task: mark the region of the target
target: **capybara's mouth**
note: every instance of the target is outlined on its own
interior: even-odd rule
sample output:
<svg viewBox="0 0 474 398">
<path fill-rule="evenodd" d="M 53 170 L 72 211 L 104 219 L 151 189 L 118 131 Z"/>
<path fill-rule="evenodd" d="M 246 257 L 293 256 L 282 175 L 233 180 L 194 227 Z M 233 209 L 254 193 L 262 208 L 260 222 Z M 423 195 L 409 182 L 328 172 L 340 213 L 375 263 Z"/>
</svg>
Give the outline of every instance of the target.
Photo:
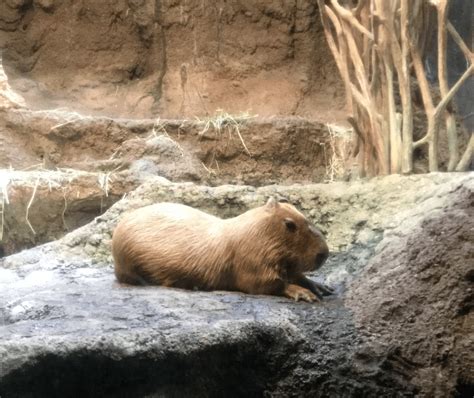
<svg viewBox="0 0 474 398">
<path fill-rule="evenodd" d="M 329 255 L 329 253 L 328 252 L 325 252 L 317 254 L 315 261 L 316 269 L 320 268 L 325 262 L 327 259 Z"/>
</svg>

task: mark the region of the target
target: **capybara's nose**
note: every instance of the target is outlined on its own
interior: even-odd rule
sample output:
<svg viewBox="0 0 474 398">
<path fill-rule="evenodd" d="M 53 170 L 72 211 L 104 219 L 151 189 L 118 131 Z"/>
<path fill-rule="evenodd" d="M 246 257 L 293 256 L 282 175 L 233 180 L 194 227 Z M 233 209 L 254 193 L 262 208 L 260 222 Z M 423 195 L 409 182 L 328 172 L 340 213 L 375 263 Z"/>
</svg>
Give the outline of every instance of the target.
<svg viewBox="0 0 474 398">
<path fill-rule="evenodd" d="M 329 255 L 329 252 L 327 251 L 323 251 L 325 252 L 318 253 L 315 260 L 316 266 L 318 268 L 322 266 L 325 262 L 327 259 Z"/>
</svg>

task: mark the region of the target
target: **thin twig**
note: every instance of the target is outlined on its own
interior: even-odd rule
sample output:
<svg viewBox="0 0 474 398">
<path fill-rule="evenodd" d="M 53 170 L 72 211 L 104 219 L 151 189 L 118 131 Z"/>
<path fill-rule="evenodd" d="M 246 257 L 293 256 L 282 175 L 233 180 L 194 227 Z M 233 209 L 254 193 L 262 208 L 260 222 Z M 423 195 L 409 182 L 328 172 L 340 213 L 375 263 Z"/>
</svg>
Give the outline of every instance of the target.
<svg viewBox="0 0 474 398">
<path fill-rule="evenodd" d="M 447 28 L 451 36 L 463 53 L 466 58 L 466 60 L 470 62 L 471 64 L 474 63 L 473 56 L 474 53 L 469 49 L 462 38 L 450 22 L 447 23 Z"/>
<path fill-rule="evenodd" d="M 66 191 L 65 187 L 62 187 L 63 196 L 64 202 L 64 207 L 61 216 L 63 223 L 64 228 L 67 230 L 69 229 L 66 222 L 65 218 L 66 210 L 67 212 L 68 203 L 66 195 Z"/>
<path fill-rule="evenodd" d="M 334 8 L 342 18 L 343 18 L 348 22 L 356 29 L 361 33 L 367 37 L 372 41 L 374 40 L 373 34 L 370 32 L 362 25 L 360 23 L 354 16 L 352 12 L 340 5 L 337 0 L 331 0 L 331 3 Z"/>
<path fill-rule="evenodd" d="M 31 224 L 29 220 L 29 210 L 32 204 L 36 194 L 37 188 L 39 184 L 39 176 L 36 180 L 32 195 L 26 209 L 26 216 L 25 218 L 27 223 L 34 235 L 36 235 L 36 232 Z"/>
</svg>

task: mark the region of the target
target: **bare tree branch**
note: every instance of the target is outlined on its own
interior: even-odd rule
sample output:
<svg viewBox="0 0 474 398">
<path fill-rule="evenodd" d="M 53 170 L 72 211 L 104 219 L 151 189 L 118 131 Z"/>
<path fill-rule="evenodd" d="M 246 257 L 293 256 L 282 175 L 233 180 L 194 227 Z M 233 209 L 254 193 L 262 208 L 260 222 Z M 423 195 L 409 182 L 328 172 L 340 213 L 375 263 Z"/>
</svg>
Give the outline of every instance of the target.
<svg viewBox="0 0 474 398">
<path fill-rule="evenodd" d="M 353 14 L 353 13 L 340 5 L 337 0 L 331 0 L 331 4 L 341 17 L 351 24 L 351 25 L 361 33 L 373 41 L 374 39 L 373 34 L 370 32 L 362 25 L 359 22 Z"/>
<path fill-rule="evenodd" d="M 447 25 L 448 30 L 451 36 L 456 43 L 462 51 L 464 55 L 466 58 L 466 60 L 472 64 L 474 63 L 474 52 L 470 51 L 461 37 L 453 26 L 449 21 Z"/>
<path fill-rule="evenodd" d="M 471 136 L 467 147 L 461 159 L 456 167 L 455 171 L 466 171 L 468 170 L 470 165 L 473 160 L 474 154 L 474 134 L 471 134 Z"/>
<path fill-rule="evenodd" d="M 446 110 L 448 105 L 464 82 L 474 73 L 473 54 L 447 19 L 448 0 L 318 0 L 323 26 L 328 43 L 344 82 L 346 93 L 346 101 L 350 110 L 349 120 L 356 136 L 355 147 L 361 174 L 400 172 L 408 173 L 413 171 L 413 150 L 423 145 L 428 144 L 429 171 L 438 170 L 440 120 L 445 119 L 449 150 L 449 170 L 464 168 L 468 157 L 472 156 L 473 147 L 472 138 L 460 162 L 457 135 L 454 116 Z M 438 76 L 441 97 L 437 105 L 424 66 L 424 52 L 433 24 L 433 5 L 437 12 L 438 40 Z M 446 59 L 448 31 L 464 54 L 470 66 L 450 89 L 448 84 Z M 413 93 L 415 89 L 420 90 L 427 121 L 427 130 L 425 136 L 413 143 Z M 412 85 L 411 70 L 412 66 L 418 84 L 417 88 Z"/>
<path fill-rule="evenodd" d="M 435 117 L 439 117 L 439 116 L 446 108 L 446 107 L 460 88 L 464 83 L 474 72 L 474 64 L 471 65 L 463 74 L 456 83 L 449 91 L 446 95 L 437 106 L 435 110 Z"/>
</svg>

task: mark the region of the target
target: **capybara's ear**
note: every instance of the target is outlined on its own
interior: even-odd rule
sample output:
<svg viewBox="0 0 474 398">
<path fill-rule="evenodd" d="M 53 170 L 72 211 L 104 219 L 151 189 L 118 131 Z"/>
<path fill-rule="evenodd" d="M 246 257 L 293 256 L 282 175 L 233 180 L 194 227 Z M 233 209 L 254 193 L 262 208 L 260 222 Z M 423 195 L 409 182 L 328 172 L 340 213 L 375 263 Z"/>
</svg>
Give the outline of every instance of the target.
<svg viewBox="0 0 474 398">
<path fill-rule="evenodd" d="M 295 222 L 295 221 L 290 218 L 286 218 L 285 217 L 284 222 L 288 231 L 293 232 L 295 232 L 297 230 L 297 226 Z"/>
<path fill-rule="evenodd" d="M 266 205 L 266 207 L 270 209 L 277 208 L 279 205 L 278 201 L 273 197 L 270 197 L 267 202 Z"/>
</svg>

